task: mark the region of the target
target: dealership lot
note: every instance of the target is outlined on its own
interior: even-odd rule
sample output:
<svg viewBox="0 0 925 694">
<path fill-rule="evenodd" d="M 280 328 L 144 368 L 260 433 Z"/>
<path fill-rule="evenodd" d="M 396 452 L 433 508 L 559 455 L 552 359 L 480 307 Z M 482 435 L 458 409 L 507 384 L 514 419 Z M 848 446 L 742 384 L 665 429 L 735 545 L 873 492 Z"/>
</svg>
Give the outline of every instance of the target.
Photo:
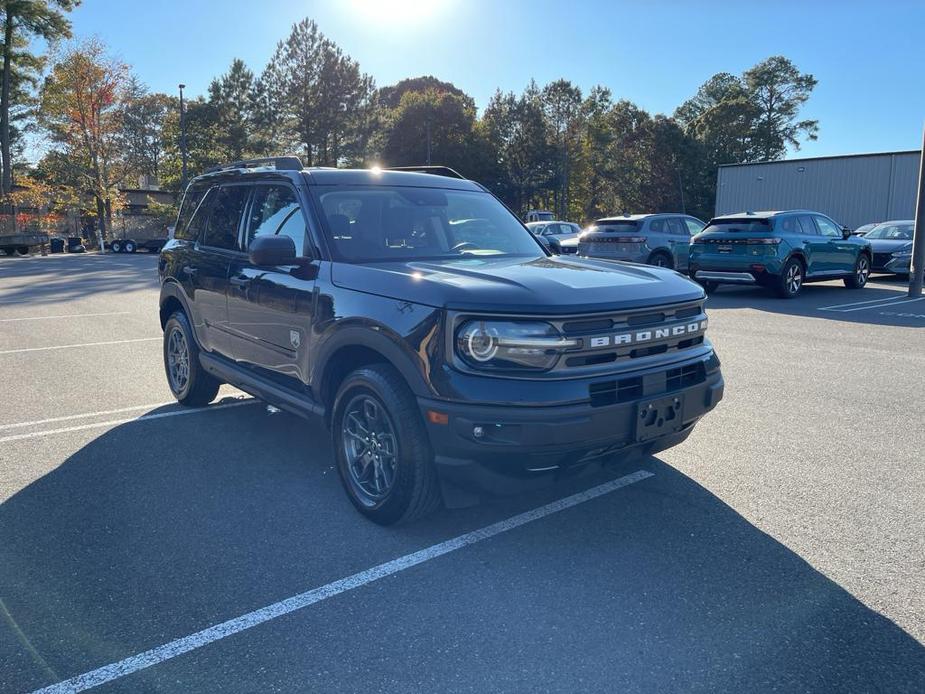
<svg viewBox="0 0 925 694">
<path fill-rule="evenodd" d="M 0 258 L 0 361 L 4 397 L 0 402 L 0 691 L 29 691 L 104 669 L 72 685 L 101 684 L 98 691 L 424 691 L 549 690 L 925 691 L 925 387 L 925 301 L 908 302 L 901 282 L 876 278 L 865 290 L 847 291 L 840 282 L 806 286 L 798 300 L 783 301 L 755 288 L 722 288 L 709 299 L 710 332 L 723 362 L 727 396 L 681 447 L 539 492 L 448 512 L 409 526 L 382 529 L 356 515 L 340 487 L 323 426 L 268 409 L 230 387 L 206 410 L 190 411 L 172 404 L 162 367 L 154 255 Z"/>
</svg>

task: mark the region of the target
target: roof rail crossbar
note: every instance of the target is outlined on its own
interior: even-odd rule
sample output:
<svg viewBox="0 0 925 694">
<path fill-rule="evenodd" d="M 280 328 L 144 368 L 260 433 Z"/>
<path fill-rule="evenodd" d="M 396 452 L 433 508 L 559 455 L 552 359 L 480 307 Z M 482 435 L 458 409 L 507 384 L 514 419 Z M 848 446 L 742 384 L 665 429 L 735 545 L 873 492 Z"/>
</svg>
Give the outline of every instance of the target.
<svg viewBox="0 0 925 694">
<path fill-rule="evenodd" d="M 252 168 L 264 166 L 271 166 L 279 170 L 292 170 L 299 171 L 303 169 L 303 165 L 299 157 L 292 155 L 283 156 L 259 158 L 236 161 L 232 163 L 210 168 L 207 173 L 229 170 Z"/>
<path fill-rule="evenodd" d="M 450 167 L 434 165 L 422 165 L 418 166 L 407 166 L 387 167 L 383 170 L 396 171 L 401 171 L 423 173 L 448 177 L 466 180 L 465 177 Z"/>
</svg>

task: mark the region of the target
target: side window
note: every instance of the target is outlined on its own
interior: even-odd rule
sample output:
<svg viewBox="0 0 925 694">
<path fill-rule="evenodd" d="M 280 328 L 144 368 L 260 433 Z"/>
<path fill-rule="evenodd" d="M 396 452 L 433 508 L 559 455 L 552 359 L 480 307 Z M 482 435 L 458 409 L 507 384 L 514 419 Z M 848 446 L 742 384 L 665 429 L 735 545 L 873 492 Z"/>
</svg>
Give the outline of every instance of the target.
<svg viewBox="0 0 925 694">
<path fill-rule="evenodd" d="M 691 218 L 685 218 L 684 221 L 690 235 L 692 236 L 701 232 L 705 228 L 703 224 L 696 220 Z"/>
<path fill-rule="evenodd" d="M 649 231 L 653 233 L 665 233 L 665 225 L 663 219 L 655 219 L 649 221 Z"/>
<path fill-rule="evenodd" d="M 665 220 L 665 224 L 669 233 L 675 236 L 688 235 L 679 218 L 672 217 Z"/>
<path fill-rule="evenodd" d="M 239 185 L 237 186 L 221 186 L 215 194 L 211 207 L 211 213 L 208 218 L 202 239 L 202 245 L 227 250 L 236 250 L 238 246 L 238 232 L 240 220 L 250 187 Z"/>
<path fill-rule="evenodd" d="M 258 185 L 256 189 L 247 222 L 247 245 L 257 236 L 278 234 L 290 236 L 295 243 L 297 256 L 303 256 L 305 247 L 306 226 L 295 191 L 291 187 L 280 185 Z"/>
<path fill-rule="evenodd" d="M 209 218 L 212 206 L 216 198 L 217 188 L 210 188 L 199 202 L 198 206 L 192 209 L 190 213 L 192 216 L 183 232 L 184 236 L 178 236 L 175 231 L 175 238 L 184 238 L 190 240 L 196 240 L 201 234 Z M 176 230 L 179 232 L 179 225 Z"/>
<path fill-rule="evenodd" d="M 174 238 L 185 240 L 194 239 L 197 234 L 190 229 L 190 222 L 194 213 L 207 192 L 207 188 L 203 186 L 194 187 L 190 186 L 187 190 L 183 198 L 176 223 L 174 234 Z"/>
<path fill-rule="evenodd" d="M 803 235 L 818 235 L 818 231 L 811 217 L 807 215 L 804 215 L 797 218 L 798 225 L 801 227 Z"/>
<path fill-rule="evenodd" d="M 822 235 L 831 238 L 842 238 L 842 232 L 835 224 L 826 218 L 819 216 L 814 216 L 814 219 Z"/>
<path fill-rule="evenodd" d="M 797 216 L 790 216 L 788 217 L 784 217 L 775 222 L 775 230 L 779 230 L 781 233 L 794 234 L 803 234 L 803 229 Z"/>
</svg>

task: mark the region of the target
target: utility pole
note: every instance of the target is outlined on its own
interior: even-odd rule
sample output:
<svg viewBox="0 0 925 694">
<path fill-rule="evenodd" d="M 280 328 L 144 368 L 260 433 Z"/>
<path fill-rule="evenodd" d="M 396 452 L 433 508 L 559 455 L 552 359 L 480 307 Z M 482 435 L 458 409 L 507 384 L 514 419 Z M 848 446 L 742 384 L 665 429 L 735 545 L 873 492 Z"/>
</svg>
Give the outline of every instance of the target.
<svg viewBox="0 0 925 694">
<path fill-rule="evenodd" d="M 918 191 L 910 274 L 910 279 L 908 295 L 914 298 L 921 297 L 923 289 L 923 274 L 925 274 L 925 127 L 923 127 L 923 143 L 920 155 L 920 164 L 918 184 Z"/>
<path fill-rule="evenodd" d="M 686 208 L 684 196 L 683 186 L 680 168 L 677 168 L 678 187 L 679 189 L 680 198 L 682 213 L 686 215 Z"/>
<path fill-rule="evenodd" d="M 182 164 L 181 175 L 181 189 L 185 192 L 187 181 L 187 146 L 186 135 L 185 112 L 183 94 L 183 90 L 186 84 L 179 84 L 180 106 L 180 126 L 181 134 L 180 143 Z"/>
</svg>

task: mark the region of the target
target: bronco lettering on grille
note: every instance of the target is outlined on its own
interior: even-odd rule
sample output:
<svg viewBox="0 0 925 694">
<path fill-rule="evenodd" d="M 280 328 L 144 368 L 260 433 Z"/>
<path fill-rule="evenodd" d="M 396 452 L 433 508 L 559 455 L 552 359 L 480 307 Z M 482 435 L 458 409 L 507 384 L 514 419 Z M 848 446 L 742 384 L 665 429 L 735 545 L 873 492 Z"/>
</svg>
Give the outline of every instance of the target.
<svg viewBox="0 0 925 694">
<path fill-rule="evenodd" d="M 707 319 L 689 323 L 611 335 L 592 336 L 588 342 L 590 347 L 595 348 L 624 345 L 629 345 L 658 340 L 685 337 L 689 337 L 705 331 L 707 327 Z"/>
</svg>

